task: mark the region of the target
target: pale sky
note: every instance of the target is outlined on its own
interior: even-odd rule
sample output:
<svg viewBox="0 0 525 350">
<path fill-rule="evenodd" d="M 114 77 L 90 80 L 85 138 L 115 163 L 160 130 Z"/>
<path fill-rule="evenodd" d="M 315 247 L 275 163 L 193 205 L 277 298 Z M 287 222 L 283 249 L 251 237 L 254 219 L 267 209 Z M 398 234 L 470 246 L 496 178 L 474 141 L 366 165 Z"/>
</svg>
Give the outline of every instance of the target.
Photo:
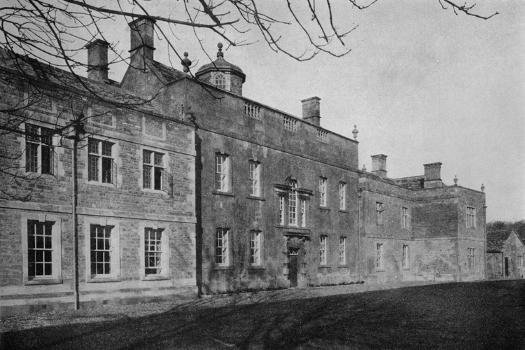
<svg viewBox="0 0 525 350">
<path fill-rule="evenodd" d="M 487 21 L 454 14 L 451 10 L 443 12 L 437 0 L 380 0 L 366 11 L 349 10 L 338 14 L 339 24 L 359 24 L 359 28 L 350 35 L 346 41 L 352 52 L 340 59 L 320 54 L 311 61 L 300 63 L 282 54 L 273 53 L 262 40 L 249 46 L 229 48 L 225 53 L 225 58 L 243 69 L 247 77 L 243 92 L 245 96 L 301 117 L 301 99 L 313 96 L 321 97 L 321 126 L 349 137 L 355 123 L 359 130 L 359 162 L 371 170 L 370 155 L 380 153 L 388 154 L 387 165 L 389 178 L 423 174 L 423 163 L 442 161 L 442 180 L 451 185 L 456 174 L 460 185 L 478 190 L 483 182 L 486 188 L 488 220 L 525 220 L 525 1 L 479 0 L 477 11 L 483 13 L 498 11 L 499 15 Z M 190 32 L 180 29 L 171 42 L 179 51 L 189 51 L 189 57 L 198 64 L 192 71 L 209 62 Z M 118 43 L 125 53 L 129 48 L 129 30 L 124 22 L 115 22 L 107 32 L 107 40 Z M 282 31 L 287 43 L 301 51 L 305 41 L 297 33 Z M 171 8 L 173 1 L 153 0 L 148 6 L 177 17 Z M 165 42 L 156 42 L 155 60 L 169 64 Z M 214 58 L 216 50 L 217 36 L 203 36 L 203 45 Z M 124 65 L 110 67 L 110 77 L 120 81 Z M 269 8 L 282 2 L 274 0 L 265 3 Z M 177 59 L 173 59 L 173 67 L 181 69 Z"/>
</svg>

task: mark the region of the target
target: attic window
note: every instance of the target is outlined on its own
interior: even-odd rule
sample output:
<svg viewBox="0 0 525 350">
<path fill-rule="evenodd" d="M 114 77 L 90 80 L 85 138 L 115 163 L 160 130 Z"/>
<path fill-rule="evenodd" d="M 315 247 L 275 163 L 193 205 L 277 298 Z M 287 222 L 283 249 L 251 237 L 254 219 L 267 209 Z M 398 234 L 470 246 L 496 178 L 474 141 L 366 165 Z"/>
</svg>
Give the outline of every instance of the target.
<svg viewBox="0 0 525 350">
<path fill-rule="evenodd" d="M 215 77 L 215 86 L 220 89 L 224 89 L 226 88 L 226 84 L 224 75 L 220 73 L 217 73 Z"/>
</svg>

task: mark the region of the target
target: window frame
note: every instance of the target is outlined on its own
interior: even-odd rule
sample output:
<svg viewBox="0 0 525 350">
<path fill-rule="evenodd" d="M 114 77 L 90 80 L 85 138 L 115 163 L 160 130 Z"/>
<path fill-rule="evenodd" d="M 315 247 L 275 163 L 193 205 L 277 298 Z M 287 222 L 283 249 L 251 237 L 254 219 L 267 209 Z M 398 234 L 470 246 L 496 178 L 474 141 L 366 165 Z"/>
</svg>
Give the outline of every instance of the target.
<svg viewBox="0 0 525 350">
<path fill-rule="evenodd" d="M 307 227 L 308 223 L 308 209 L 307 200 L 308 199 L 299 197 L 299 203 L 300 223 L 300 227 L 304 227 L 303 228 Z"/>
<path fill-rule="evenodd" d="M 298 185 L 297 180 L 293 179 L 289 181 L 290 189 L 288 193 L 288 203 L 287 207 L 288 211 L 287 215 L 288 217 L 288 226 L 298 227 L 298 206 L 299 198 L 297 190 Z"/>
<path fill-rule="evenodd" d="M 20 217 L 20 227 L 22 255 L 22 265 L 23 285 L 49 284 L 62 284 L 62 218 L 58 215 L 43 213 L 44 214 L 22 213 Z M 29 276 L 29 245 L 28 222 L 30 221 L 45 222 L 53 222 L 51 232 L 51 257 L 52 271 L 51 275 L 41 277 Z"/>
<path fill-rule="evenodd" d="M 262 241 L 263 239 L 261 230 L 250 230 L 249 255 L 249 264 L 253 267 L 257 267 L 262 266 Z"/>
<path fill-rule="evenodd" d="M 147 221 L 141 221 L 139 225 L 140 253 L 140 276 L 142 280 L 158 280 L 169 279 L 170 273 L 170 258 L 171 254 L 170 249 L 170 243 L 169 230 L 163 225 L 159 225 L 155 222 Z M 161 262 L 160 266 L 161 272 L 157 274 L 146 274 L 146 230 L 148 229 L 161 232 Z"/>
<path fill-rule="evenodd" d="M 216 192 L 223 193 L 232 193 L 232 182 L 231 161 L 231 157 L 228 153 L 216 152 L 215 155 L 215 185 L 214 187 Z M 221 161 L 221 168 L 219 173 L 219 158 Z"/>
<path fill-rule="evenodd" d="M 117 182 L 116 146 L 115 142 L 94 137 L 89 137 L 87 141 L 87 177 L 88 183 L 94 183 L 109 186 L 116 186 Z M 104 160 L 109 160 L 110 164 L 109 171 L 109 175 L 110 181 L 105 181 L 104 170 Z M 96 159 L 96 179 L 93 179 L 92 159 Z M 110 155 L 104 154 L 104 146 L 110 145 Z M 91 146 L 92 142 L 96 142 L 97 148 L 96 153 L 92 152 Z"/>
<path fill-rule="evenodd" d="M 477 212 L 475 207 L 467 206 L 466 207 L 466 227 L 469 228 L 476 228 Z"/>
<path fill-rule="evenodd" d="M 402 206 L 404 207 L 401 207 L 401 227 L 404 229 L 409 229 L 410 225 L 410 218 L 409 209 L 410 208 Z"/>
<path fill-rule="evenodd" d="M 258 161 L 251 159 L 249 161 L 249 169 L 250 191 L 250 195 L 254 197 L 261 197 L 262 193 L 261 182 L 261 163 Z"/>
<path fill-rule="evenodd" d="M 222 72 L 218 72 L 214 75 L 213 80 L 214 86 L 219 89 L 225 90 L 227 89 L 226 80 L 226 76 Z"/>
<path fill-rule="evenodd" d="M 385 267 L 384 266 L 384 243 L 380 242 L 376 242 L 376 259 L 375 263 L 376 271 L 384 271 Z"/>
<path fill-rule="evenodd" d="M 384 217 L 383 212 L 385 211 L 384 204 L 383 202 L 377 201 L 376 202 L 376 225 L 379 226 L 385 225 L 384 224 Z"/>
<path fill-rule="evenodd" d="M 345 266 L 347 265 L 347 261 L 346 252 L 347 254 L 346 245 L 346 240 L 347 240 L 346 236 L 340 236 L 339 241 L 339 257 L 338 261 L 340 266 Z"/>
<path fill-rule="evenodd" d="M 88 268 L 91 278 L 107 278 L 113 276 L 112 262 L 115 258 L 112 253 L 112 234 L 113 226 L 109 225 L 90 224 L 90 233 L 89 237 L 90 251 L 90 263 Z M 107 252 L 109 261 L 106 261 L 105 256 L 100 262 L 97 257 L 93 261 L 93 253 L 98 257 L 98 253 L 102 253 L 104 257 Z M 104 271 L 107 265 L 109 272 L 105 273 L 98 273 L 98 269 L 97 265 L 100 265 L 101 263 Z M 99 242 L 103 242 L 103 247 L 99 249 L 98 244 Z M 95 248 L 93 248 L 93 241 L 95 241 Z M 105 247 L 106 241 L 109 246 Z"/>
<path fill-rule="evenodd" d="M 469 270 L 470 270 L 474 269 L 476 265 L 475 258 L 475 248 L 471 247 L 468 247 L 467 250 L 467 266 Z"/>
<path fill-rule="evenodd" d="M 320 207 L 327 207 L 328 205 L 328 180 L 326 177 L 320 176 L 319 179 L 319 188 L 318 186 L 319 194 L 319 203 Z"/>
<path fill-rule="evenodd" d="M 142 148 L 142 190 L 148 191 L 163 192 L 166 185 L 165 181 L 166 171 L 166 153 L 157 151 L 149 148 Z M 156 188 L 156 170 L 160 168 L 159 188 Z M 145 187 L 146 181 L 146 166 L 148 169 L 149 187 Z M 147 164 L 145 157 L 146 152 L 149 152 L 149 161 Z M 156 156 L 160 156 L 161 161 L 158 165 Z"/>
<path fill-rule="evenodd" d="M 215 242 L 214 246 L 215 250 L 214 257 L 215 265 L 219 267 L 227 267 L 231 266 L 230 245 L 231 245 L 230 240 L 230 232 L 231 232 L 230 228 L 222 227 L 216 227 Z M 221 235 L 221 244 L 219 247 L 219 232 Z M 221 250 L 221 255 L 217 254 L 220 248 Z M 220 255 L 220 261 L 217 260 Z"/>
<path fill-rule="evenodd" d="M 113 219 L 102 217 L 104 218 L 85 218 L 83 224 L 85 237 L 88 237 L 85 241 L 85 252 L 86 266 L 85 270 L 86 280 L 88 283 L 95 282 L 109 282 L 120 281 L 121 266 L 120 262 L 121 258 L 120 245 L 120 225 L 119 221 Z M 111 249 L 110 258 L 110 274 L 91 274 L 91 225 L 96 225 L 104 227 L 107 226 L 112 226 L 111 232 L 110 251 Z"/>
<path fill-rule="evenodd" d="M 410 268 L 410 249 L 408 244 L 403 244 L 402 247 L 402 268 L 406 270 L 409 270 Z"/>
<path fill-rule="evenodd" d="M 287 222 L 286 213 L 286 195 L 288 194 L 282 193 L 280 194 L 279 195 L 279 225 L 284 226 L 285 226 L 286 222 Z"/>
<path fill-rule="evenodd" d="M 338 186 L 339 202 L 339 210 L 344 211 L 347 209 L 346 200 L 347 195 L 346 194 L 346 190 L 347 186 L 346 182 L 340 181 Z"/>
<path fill-rule="evenodd" d="M 320 235 L 319 240 L 320 246 L 319 250 L 320 262 L 319 261 L 320 266 L 327 266 L 328 264 L 328 235 Z"/>
<path fill-rule="evenodd" d="M 37 124 L 29 123 L 24 123 L 24 167 L 25 173 L 35 173 L 45 175 L 55 175 L 54 134 L 52 129 Z M 48 157 L 47 171 L 44 172 L 44 156 L 44 149 L 47 149 Z M 36 134 L 29 134 L 28 128 L 30 129 L 35 127 Z M 34 151 L 29 151 L 33 149 L 30 145 L 36 148 Z M 46 130 L 46 135 L 42 135 L 44 130 Z M 33 165 L 31 158 L 35 161 Z M 44 138 L 48 139 L 45 142 Z"/>
</svg>

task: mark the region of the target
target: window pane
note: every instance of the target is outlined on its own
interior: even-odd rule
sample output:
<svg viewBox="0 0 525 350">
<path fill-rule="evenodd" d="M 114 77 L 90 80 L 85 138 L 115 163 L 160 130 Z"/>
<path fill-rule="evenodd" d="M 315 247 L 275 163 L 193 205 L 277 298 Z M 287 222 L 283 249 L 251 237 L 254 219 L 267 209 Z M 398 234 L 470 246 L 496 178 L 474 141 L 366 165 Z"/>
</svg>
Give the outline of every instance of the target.
<svg viewBox="0 0 525 350">
<path fill-rule="evenodd" d="M 26 142 L 26 171 L 31 172 L 37 172 L 38 170 L 38 144 L 33 143 L 29 142 Z"/>
<path fill-rule="evenodd" d="M 88 152 L 94 154 L 98 154 L 98 146 L 99 142 L 98 140 L 90 139 L 88 141 Z"/>
<path fill-rule="evenodd" d="M 26 140 L 37 142 L 39 142 L 38 131 L 38 127 L 34 125 L 30 124 L 26 124 L 25 126 Z"/>
<path fill-rule="evenodd" d="M 41 130 L 41 143 L 46 145 L 50 146 L 52 145 L 52 141 L 53 131 L 50 129 L 42 127 Z"/>
<path fill-rule="evenodd" d="M 112 153 L 112 143 L 106 141 L 102 141 L 102 155 L 111 157 Z"/>
<path fill-rule="evenodd" d="M 163 154 L 154 152 L 154 165 L 162 166 L 163 164 Z"/>
<path fill-rule="evenodd" d="M 88 180 L 94 181 L 98 181 L 98 158 L 100 157 L 90 155 L 88 158 Z"/>
<path fill-rule="evenodd" d="M 51 275 L 52 273 L 52 267 L 51 263 L 46 263 L 45 265 L 45 269 L 44 274 L 47 275 Z"/>
<path fill-rule="evenodd" d="M 112 159 L 110 158 L 103 157 L 102 160 L 102 182 L 105 183 L 112 183 Z"/>
<path fill-rule="evenodd" d="M 29 258 L 28 269 L 28 276 L 30 277 L 34 277 L 36 271 L 35 264 L 32 260 L 32 258 Z"/>
<path fill-rule="evenodd" d="M 43 145 L 41 147 L 41 173 L 44 174 L 51 174 L 52 172 L 52 150 L 49 146 Z"/>
<path fill-rule="evenodd" d="M 94 266 L 96 266 L 96 274 L 104 274 L 104 270 L 103 265 L 104 264 L 98 263 Z"/>
<path fill-rule="evenodd" d="M 162 188 L 162 173 L 163 169 L 161 168 L 155 167 L 154 170 L 154 189 L 157 190 L 161 190 Z"/>
<path fill-rule="evenodd" d="M 151 164 L 151 156 L 153 152 L 152 151 L 144 150 L 143 151 L 143 163 L 146 164 Z"/>
<path fill-rule="evenodd" d="M 35 253 L 36 253 L 35 260 L 37 262 L 42 262 L 44 258 L 43 250 L 36 250 Z"/>
<path fill-rule="evenodd" d="M 36 267 L 35 276 L 42 276 L 44 271 L 43 270 L 43 264 L 39 263 L 36 263 L 35 266 Z"/>
<path fill-rule="evenodd" d="M 143 187 L 146 188 L 151 188 L 151 173 L 152 167 L 147 165 L 144 165 L 143 168 Z"/>
</svg>

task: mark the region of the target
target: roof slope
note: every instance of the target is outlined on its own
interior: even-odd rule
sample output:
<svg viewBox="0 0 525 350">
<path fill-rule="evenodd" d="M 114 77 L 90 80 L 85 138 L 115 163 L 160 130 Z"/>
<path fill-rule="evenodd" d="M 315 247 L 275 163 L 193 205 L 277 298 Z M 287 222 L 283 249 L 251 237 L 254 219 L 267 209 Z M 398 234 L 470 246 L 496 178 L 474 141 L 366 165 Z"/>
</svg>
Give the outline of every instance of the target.
<svg viewBox="0 0 525 350">
<path fill-rule="evenodd" d="M 160 78 L 163 84 L 167 84 L 173 82 L 182 78 L 186 77 L 186 74 L 172 67 L 163 64 L 157 61 L 152 61 L 152 66 L 158 78 Z"/>
<path fill-rule="evenodd" d="M 50 84 L 76 94 L 83 97 L 93 97 L 105 102 L 113 104 L 156 114 L 161 114 L 161 109 L 156 105 L 155 101 L 146 100 L 121 88 L 117 82 L 109 80 L 105 82 L 92 80 L 75 74 L 39 61 L 33 58 L 19 55 L 0 47 L 0 68 L 8 73 L 15 74 L 21 78 L 35 85 L 42 84 Z"/>
<path fill-rule="evenodd" d="M 498 231 L 493 231 L 487 232 L 487 251 L 498 252 L 502 252 L 503 248 L 505 242 L 509 237 L 513 231 L 511 230 L 496 230 Z"/>
</svg>

